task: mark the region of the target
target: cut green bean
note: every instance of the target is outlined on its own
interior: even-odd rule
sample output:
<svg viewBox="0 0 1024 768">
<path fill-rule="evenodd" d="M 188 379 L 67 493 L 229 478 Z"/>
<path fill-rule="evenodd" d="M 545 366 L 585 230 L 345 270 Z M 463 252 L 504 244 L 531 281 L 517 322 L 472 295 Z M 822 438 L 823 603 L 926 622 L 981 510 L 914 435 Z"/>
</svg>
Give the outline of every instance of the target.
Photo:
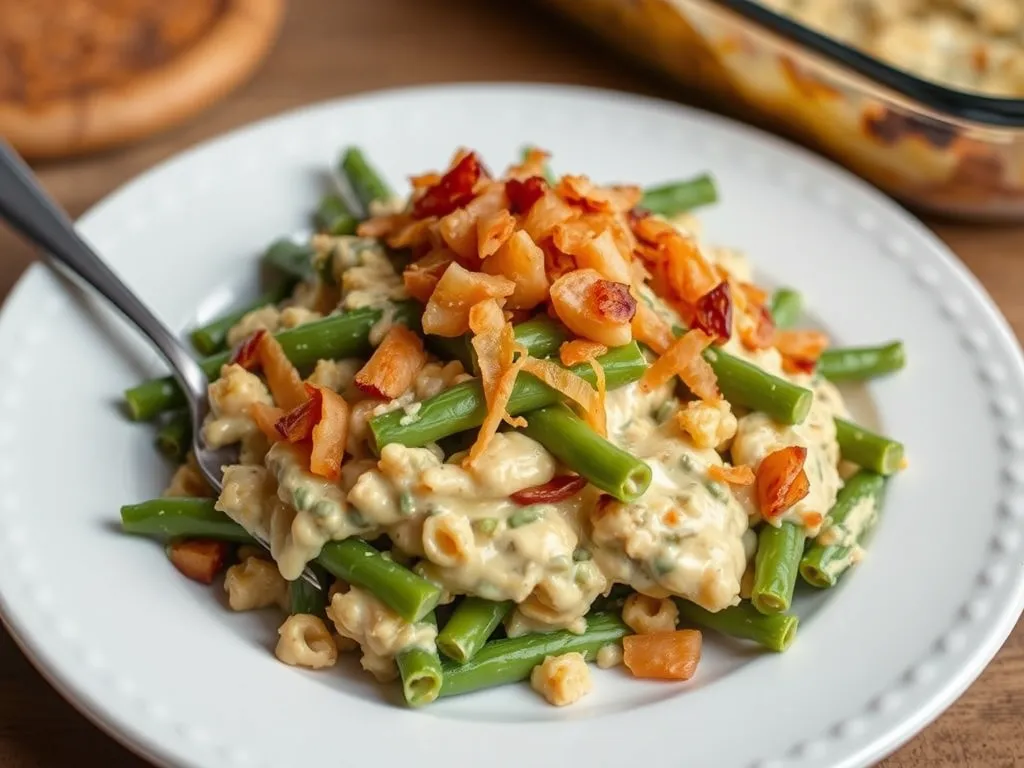
<svg viewBox="0 0 1024 768">
<path fill-rule="evenodd" d="M 556 185 L 558 180 L 551 168 L 549 162 L 544 162 L 542 170 L 542 174 L 546 182 L 552 187 Z M 530 152 L 538 148 L 528 145 L 521 150 L 520 157 L 521 161 L 525 162 Z"/>
<path fill-rule="evenodd" d="M 706 610 L 687 600 L 675 599 L 682 620 L 732 637 L 753 641 L 775 652 L 783 652 L 790 646 L 795 638 L 799 621 L 798 616 L 780 613 L 768 615 L 760 613 L 752 604 L 746 601 L 714 613 Z"/>
<path fill-rule="evenodd" d="M 495 602 L 474 596 L 468 596 L 461 601 L 437 638 L 437 647 L 449 658 L 460 663 L 464 663 L 472 659 L 488 640 L 513 607 L 512 601 Z"/>
<path fill-rule="evenodd" d="M 718 385 L 726 399 L 732 404 L 763 412 L 779 423 L 798 424 L 804 421 L 813 402 L 813 393 L 809 390 L 770 374 L 753 364 L 728 354 L 715 347 L 708 347 L 703 354 L 716 374 Z"/>
<path fill-rule="evenodd" d="M 781 329 L 792 327 L 798 321 L 802 311 L 802 298 L 800 292 L 787 288 L 779 288 L 772 296 L 770 302 L 770 312 L 774 326 Z"/>
<path fill-rule="evenodd" d="M 371 202 L 387 200 L 393 196 L 392 191 L 373 167 L 368 162 L 360 149 L 356 147 L 349 147 L 343 154 L 340 165 L 340 169 L 347 179 L 354 193 L 368 216 Z"/>
<path fill-rule="evenodd" d="M 121 507 L 122 529 L 127 533 L 165 540 L 177 538 L 210 538 L 241 543 L 255 543 L 247 531 L 220 511 L 214 508 L 214 499 L 175 497 L 171 498 L 160 498 Z"/>
<path fill-rule="evenodd" d="M 382 317 L 384 310 L 365 308 L 338 315 L 334 315 L 274 334 L 288 357 L 296 366 L 311 366 L 321 359 L 335 359 L 365 356 L 372 348 L 369 337 L 373 327 Z M 125 392 L 126 407 L 133 421 L 147 421 L 167 410 L 184 406 L 186 401 L 173 377 L 167 376 L 145 382 Z M 390 313 L 394 322 L 417 328 L 423 309 L 414 301 L 397 302 Z M 211 380 L 219 377 L 221 368 L 230 358 L 230 352 L 224 352 L 200 360 L 200 365 Z"/>
<path fill-rule="evenodd" d="M 420 621 L 437 606 L 441 595 L 441 588 L 381 554 L 378 550 L 361 540 L 350 538 L 345 540 L 327 542 L 323 547 L 316 561 L 332 574 L 346 582 L 367 589 L 407 621 L 412 622 Z"/>
<path fill-rule="evenodd" d="M 862 470 L 848 479 L 841 490 L 822 530 L 804 555 L 800 563 L 800 573 L 805 582 L 815 587 L 822 588 L 832 587 L 843 573 L 853 564 L 856 551 L 877 521 L 883 500 L 886 481 L 882 475 L 866 470 Z"/>
<path fill-rule="evenodd" d="M 802 526 L 789 522 L 783 522 L 778 527 L 765 523 L 759 532 L 755 564 L 754 584 L 751 593 L 751 602 L 761 614 L 776 614 L 788 611 L 791 603 L 806 537 Z"/>
<path fill-rule="evenodd" d="M 835 418 L 836 436 L 842 458 L 847 461 L 886 476 L 893 474 L 901 468 L 905 449 L 902 444 L 891 439 L 871 432 L 849 421 Z"/>
<path fill-rule="evenodd" d="M 652 479 L 651 469 L 646 463 L 602 437 L 564 405 L 553 405 L 526 413 L 527 425 L 522 431 L 541 444 L 562 463 L 596 487 L 627 503 L 634 501 L 646 491 Z"/>
<path fill-rule="evenodd" d="M 671 217 L 718 201 L 717 191 L 713 180 L 707 173 L 688 180 L 680 181 L 646 189 L 639 206 L 653 213 Z"/>
<path fill-rule="evenodd" d="M 321 617 L 325 614 L 326 599 L 325 590 L 312 585 L 303 578 L 298 578 L 288 583 L 289 595 L 289 612 L 294 615 L 305 614 Z M 326 582 L 322 569 L 317 569 L 316 577 L 322 586 Z"/>
<path fill-rule="evenodd" d="M 297 280 L 305 280 L 311 278 L 314 273 L 313 261 L 314 251 L 310 246 L 298 243 L 288 238 L 282 238 L 271 244 L 265 252 L 262 258 L 263 264 Z"/>
<path fill-rule="evenodd" d="M 539 359 L 557 355 L 562 344 L 571 338 L 565 326 L 549 318 L 541 316 L 518 324 L 514 328 L 516 341 L 523 346 L 531 356 Z M 467 372 L 478 375 L 479 371 L 469 335 L 451 338 L 427 336 L 426 344 L 441 357 L 460 361 Z"/>
<path fill-rule="evenodd" d="M 438 697 L 442 686 L 443 675 L 441 662 L 436 650 L 430 651 L 421 647 L 414 646 L 403 650 L 395 657 L 400 676 L 404 700 L 410 707 L 419 707 L 430 703 Z M 424 623 L 437 624 L 435 614 L 432 612 L 424 618 Z"/>
<path fill-rule="evenodd" d="M 322 198 L 314 214 L 314 221 L 318 232 L 334 236 L 351 235 L 355 234 L 359 221 L 352 213 L 342 198 L 334 193 L 328 193 Z"/>
<path fill-rule="evenodd" d="M 901 341 L 894 341 L 884 345 L 873 347 L 843 348 L 828 349 L 823 352 L 817 364 L 816 371 L 828 380 L 836 382 L 859 381 L 875 378 L 899 371 L 905 366 L 906 358 L 904 346 Z"/>
<path fill-rule="evenodd" d="M 418 447 L 459 432 L 479 427 L 487 416 L 487 406 L 480 381 L 475 379 L 454 386 L 422 402 L 414 420 L 404 419 L 404 413 L 399 410 L 382 414 L 371 419 L 370 425 L 377 450 L 390 443 L 399 443 L 412 447 Z M 636 342 L 610 351 L 598 359 L 604 370 L 608 389 L 613 389 L 639 379 L 648 365 Z M 561 395 L 529 374 L 523 373 L 517 378 L 507 409 L 510 414 L 515 415 L 556 403 L 561 399 Z M 593 385 L 594 373 L 589 363 L 583 363 L 569 369 Z"/>
<path fill-rule="evenodd" d="M 513 638 L 507 638 L 490 641 L 468 662 L 461 664 L 447 662 L 443 664 L 444 676 L 441 692 L 441 697 L 458 695 L 528 679 L 535 666 L 543 662 L 547 656 L 556 656 L 571 652 L 579 652 L 587 659 L 593 659 L 600 648 L 618 641 L 632 632 L 615 613 L 595 613 L 587 617 L 587 628 L 581 635 L 564 630 L 547 633 L 535 633 Z"/>
<path fill-rule="evenodd" d="M 193 346 L 200 354 L 211 355 L 221 351 L 226 347 L 228 332 L 250 312 L 269 305 L 275 305 L 291 295 L 295 283 L 294 279 L 288 278 L 277 281 L 275 287 L 263 294 L 257 299 L 213 321 L 190 332 L 189 337 Z"/>
<path fill-rule="evenodd" d="M 191 446 L 192 436 L 192 430 L 191 419 L 188 411 L 177 411 L 169 415 L 168 419 L 158 429 L 155 441 L 158 451 L 169 460 L 180 463 L 185 457 Z"/>
<path fill-rule="evenodd" d="M 436 607 L 441 595 L 439 587 L 386 557 L 373 547 L 361 540 L 351 538 L 340 541 L 330 541 L 324 545 L 316 562 L 332 574 L 350 584 L 365 588 L 409 622 L 420 621 Z M 165 539 L 179 537 L 213 538 L 244 543 L 255 543 L 254 539 L 240 526 L 214 507 L 214 499 L 178 498 L 164 498 L 121 507 L 122 528 L 129 533 Z"/>
</svg>

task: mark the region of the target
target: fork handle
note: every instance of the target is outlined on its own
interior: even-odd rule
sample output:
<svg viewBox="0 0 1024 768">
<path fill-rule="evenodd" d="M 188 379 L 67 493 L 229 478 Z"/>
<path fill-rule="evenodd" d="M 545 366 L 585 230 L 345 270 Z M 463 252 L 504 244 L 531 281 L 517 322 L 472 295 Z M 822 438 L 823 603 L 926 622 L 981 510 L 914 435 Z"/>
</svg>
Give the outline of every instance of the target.
<svg viewBox="0 0 1024 768">
<path fill-rule="evenodd" d="M 176 378 L 190 400 L 205 388 L 206 376 L 185 347 L 175 336 L 96 254 L 78 234 L 68 216 L 42 188 L 29 168 L 19 156 L 4 140 L 0 138 L 0 215 L 15 229 L 49 253 L 56 261 L 87 282 L 101 294 L 144 334 L 149 338 L 169 364 Z"/>
</svg>

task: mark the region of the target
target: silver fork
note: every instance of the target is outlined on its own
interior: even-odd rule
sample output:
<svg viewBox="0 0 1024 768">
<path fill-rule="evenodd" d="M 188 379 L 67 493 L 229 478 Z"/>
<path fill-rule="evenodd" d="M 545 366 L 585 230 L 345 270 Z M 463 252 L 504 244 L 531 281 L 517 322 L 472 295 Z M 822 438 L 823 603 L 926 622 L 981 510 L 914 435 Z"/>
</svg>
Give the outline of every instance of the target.
<svg viewBox="0 0 1024 768">
<path fill-rule="evenodd" d="M 181 342 L 109 268 L 78 234 L 68 216 L 41 187 L 28 167 L 6 142 L 0 139 L 0 215 L 15 229 L 49 253 L 53 259 L 90 284 L 142 332 L 165 359 L 187 400 L 193 428 L 193 448 L 200 471 L 209 484 L 219 493 L 222 488 L 223 467 L 237 459 L 237 448 L 211 449 L 202 440 L 202 425 L 209 411 L 206 375 Z M 319 588 L 316 577 L 308 567 L 301 574 L 304 580 Z M 253 533 L 253 537 L 269 552 L 270 544 L 263 536 Z"/>
</svg>

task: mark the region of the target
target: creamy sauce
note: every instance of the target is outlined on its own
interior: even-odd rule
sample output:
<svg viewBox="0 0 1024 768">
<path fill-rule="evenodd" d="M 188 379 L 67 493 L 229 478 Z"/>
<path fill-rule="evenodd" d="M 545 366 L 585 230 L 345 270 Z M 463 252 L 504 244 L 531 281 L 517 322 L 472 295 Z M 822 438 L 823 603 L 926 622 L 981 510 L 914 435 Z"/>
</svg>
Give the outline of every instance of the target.
<svg viewBox="0 0 1024 768">
<path fill-rule="evenodd" d="M 222 367 L 220 378 L 212 382 L 208 389 L 210 412 L 202 427 L 204 440 L 211 447 L 218 448 L 238 442 L 248 435 L 258 431 L 256 425 L 247 413 L 249 407 L 256 402 L 272 404 L 270 393 L 259 377 L 234 364 L 228 364 Z"/>
<path fill-rule="evenodd" d="M 346 592 L 335 592 L 327 609 L 328 618 L 332 621 L 338 634 L 358 643 L 362 652 L 361 665 L 379 680 L 386 681 L 398 677 L 394 658 L 404 650 L 415 647 L 434 652 L 437 633 L 437 627 L 427 622 L 412 624 L 405 621 L 372 594 L 357 587 L 350 587 Z"/>
<path fill-rule="evenodd" d="M 707 469 L 723 462 L 713 449 L 698 449 L 671 417 L 658 424 L 657 418 L 672 401 L 667 387 L 643 396 L 634 384 L 608 394 L 609 434 L 612 440 L 649 464 L 654 479 L 642 498 L 628 505 L 605 496 L 591 512 L 591 535 L 594 560 L 611 581 L 628 584 L 653 598 L 671 594 L 686 597 L 710 610 L 719 610 L 736 602 L 746 561 L 743 540 L 748 517 L 727 486 L 709 480 Z"/>
<path fill-rule="evenodd" d="M 425 559 L 420 570 L 454 594 L 473 593 L 492 600 L 514 600 L 524 619 L 540 622 L 548 628 L 577 626 L 594 598 L 608 586 L 602 574 L 580 549 L 579 520 L 584 502 L 582 494 L 557 504 L 540 504 L 524 507 L 509 500 L 510 493 L 547 482 L 556 474 L 555 460 L 538 444 L 520 433 L 499 433 L 471 470 L 454 463 L 445 464 L 432 450 L 393 445 L 384 446 L 378 468 L 359 477 L 347 499 L 369 519 L 384 522 L 396 548 Z"/>
<path fill-rule="evenodd" d="M 869 495 L 860 499 L 848 513 L 842 523 L 838 524 L 828 522 L 816 538 L 816 542 L 825 546 L 834 546 L 840 548 L 836 555 L 825 563 L 824 571 L 834 577 L 843 572 L 851 565 L 860 562 L 864 555 L 864 550 L 858 543 L 866 533 L 872 529 L 878 520 L 879 512 L 874 496 Z"/>
<path fill-rule="evenodd" d="M 315 236 L 312 242 L 316 255 L 315 260 L 319 263 L 329 262 L 327 268 L 340 290 L 339 310 L 351 310 L 369 307 L 386 309 L 385 315 L 389 314 L 390 303 L 408 298 L 401 275 L 396 270 L 389 255 L 377 240 L 350 236 Z M 381 339 L 391 323 L 383 320 L 378 323 L 378 334 Z"/>
</svg>

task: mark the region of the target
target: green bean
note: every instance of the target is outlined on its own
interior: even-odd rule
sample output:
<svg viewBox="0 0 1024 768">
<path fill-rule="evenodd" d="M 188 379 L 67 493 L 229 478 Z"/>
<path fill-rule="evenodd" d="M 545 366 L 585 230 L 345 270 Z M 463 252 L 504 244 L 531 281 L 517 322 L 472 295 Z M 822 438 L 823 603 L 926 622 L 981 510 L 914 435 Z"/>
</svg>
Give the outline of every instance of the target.
<svg viewBox="0 0 1024 768">
<path fill-rule="evenodd" d="M 680 181 L 646 189 L 639 206 L 653 213 L 671 217 L 717 201 L 717 191 L 713 180 L 707 173 L 688 180 Z"/>
<path fill-rule="evenodd" d="M 351 584 L 365 588 L 409 622 L 419 621 L 434 609 L 442 595 L 439 587 L 386 557 L 373 547 L 361 540 L 351 538 L 340 541 L 330 541 L 324 545 L 316 562 L 335 576 Z M 121 507 L 122 528 L 129 533 L 161 538 L 188 537 L 213 538 L 244 543 L 255 543 L 254 539 L 240 526 L 214 507 L 214 499 L 176 498 L 164 498 Z"/>
<path fill-rule="evenodd" d="M 541 444 L 564 465 L 586 479 L 596 487 L 627 503 L 636 500 L 647 490 L 652 478 L 651 469 L 646 463 L 602 437 L 564 405 L 553 405 L 526 413 L 528 425 L 521 431 Z"/>
<path fill-rule="evenodd" d="M 551 168 L 549 162 L 544 162 L 542 170 L 542 174 L 546 182 L 552 187 L 556 185 L 558 180 Z M 522 162 L 525 162 L 531 150 L 534 150 L 538 148 L 528 145 L 521 150 L 520 157 Z"/>
<path fill-rule="evenodd" d="M 751 601 L 755 608 L 763 614 L 785 613 L 790 607 L 806 536 L 802 526 L 789 522 L 782 522 L 778 528 L 765 522 L 759 533 L 755 564 L 754 584 L 751 593 Z"/>
<path fill-rule="evenodd" d="M 783 652 L 790 646 L 795 638 L 799 620 L 796 615 L 778 614 L 765 615 L 756 610 L 752 604 L 745 601 L 737 605 L 715 612 L 710 612 L 687 600 L 675 599 L 681 617 L 688 622 L 736 638 L 750 640 L 776 652 Z"/>
<path fill-rule="evenodd" d="M 316 561 L 335 576 L 348 583 L 366 588 L 408 622 L 420 621 L 436 607 L 441 595 L 439 587 L 386 557 L 373 547 L 362 540 L 350 538 L 340 541 L 329 541 L 323 547 Z"/>
<path fill-rule="evenodd" d="M 902 444 L 891 439 L 871 432 L 849 421 L 835 418 L 836 436 L 842 458 L 847 461 L 886 476 L 893 474 L 901 468 L 905 449 Z"/>
<path fill-rule="evenodd" d="M 527 679 L 535 666 L 543 662 L 546 657 L 579 651 L 588 660 L 593 658 L 601 647 L 618 641 L 631 632 L 615 613 L 595 613 L 587 617 L 587 628 L 581 635 L 564 630 L 547 633 L 535 633 L 513 638 L 507 638 L 490 641 L 469 661 L 463 664 L 443 663 L 444 679 L 440 696 L 454 696 Z"/>
<path fill-rule="evenodd" d="M 396 661 L 402 683 L 403 696 L 408 706 L 417 707 L 428 704 L 438 698 L 442 685 L 443 675 L 441 663 L 436 649 L 432 651 L 416 646 L 402 650 L 396 657 Z M 424 623 L 437 624 L 435 614 L 432 612 L 424 618 Z"/>
<path fill-rule="evenodd" d="M 314 273 L 313 262 L 314 250 L 307 245 L 297 243 L 287 238 L 282 238 L 271 244 L 265 252 L 262 258 L 263 264 L 297 280 L 303 280 L 310 279 Z"/>
<path fill-rule="evenodd" d="M 191 446 L 192 436 L 192 427 L 190 415 L 187 410 L 173 412 L 158 430 L 155 441 L 158 451 L 169 460 L 180 463 L 185 457 Z"/>
<path fill-rule="evenodd" d="M 798 320 L 802 311 L 802 298 L 800 292 L 787 288 L 779 288 L 772 296 L 770 302 L 770 313 L 775 327 L 780 329 L 792 327 Z"/>
<path fill-rule="evenodd" d="M 325 616 L 326 596 L 325 589 L 313 586 L 303 578 L 298 578 L 288 583 L 289 593 L 289 614 L 306 614 L 321 617 Z M 325 585 L 327 581 L 324 571 L 314 564 L 313 569 L 321 586 Z"/>
<path fill-rule="evenodd" d="M 840 576 L 853 564 L 855 552 L 876 522 L 883 501 L 886 479 L 882 475 L 866 470 L 862 470 L 847 480 L 840 492 L 823 529 L 804 555 L 800 563 L 800 573 L 805 582 L 815 587 L 824 588 L 834 586 Z"/>
<path fill-rule="evenodd" d="M 703 354 L 715 372 L 720 390 L 730 403 L 765 413 L 775 421 L 786 424 L 799 424 L 805 419 L 813 402 L 813 393 L 809 390 L 770 374 L 753 364 L 731 355 L 715 347 L 708 347 Z"/>
<path fill-rule="evenodd" d="M 257 299 L 213 321 L 190 332 L 189 337 L 193 346 L 200 354 L 211 355 L 226 348 L 228 332 L 250 312 L 268 306 L 275 305 L 290 296 L 296 282 L 291 278 L 278 281 L 275 287 L 263 294 Z"/>
<path fill-rule="evenodd" d="M 385 312 L 381 309 L 365 308 L 338 315 L 334 315 L 274 334 L 289 358 L 295 366 L 311 366 L 321 359 L 332 359 L 364 356 L 372 349 L 369 338 L 372 329 Z M 167 410 L 185 405 L 184 397 L 174 379 L 168 376 L 147 381 L 125 392 L 126 407 L 133 421 L 147 421 Z M 407 301 L 394 304 L 393 321 L 417 328 L 422 310 L 416 302 Z M 231 352 L 224 352 L 200 360 L 200 365 L 211 380 L 218 378 L 222 366 L 230 360 Z"/>
<path fill-rule="evenodd" d="M 495 602 L 474 596 L 468 596 L 461 601 L 437 638 L 437 647 L 449 658 L 460 663 L 465 663 L 474 657 L 487 641 L 512 608 L 512 601 Z"/>
<path fill-rule="evenodd" d="M 557 355 L 562 344 L 570 338 L 569 332 L 562 324 L 544 316 L 539 316 L 530 320 L 517 324 L 514 328 L 516 342 L 524 346 L 532 357 L 543 358 Z M 426 340 L 428 347 L 441 357 L 460 361 L 467 372 L 477 375 L 479 370 L 473 349 L 468 335 L 451 338 L 428 336 Z"/>
<path fill-rule="evenodd" d="M 335 193 L 330 193 L 323 196 L 314 215 L 314 220 L 318 232 L 334 236 L 349 235 L 355 234 L 359 221 L 351 212 L 343 199 Z"/>
<path fill-rule="evenodd" d="M 210 538 L 241 543 L 255 543 L 247 531 L 220 511 L 215 509 L 213 499 L 177 497 L 173 498 L 160 498 L 121 507 L 122 529 L 127 533 L 166 540 L 177 538 Z"/>
<path fill-rule="evenodd" d="M 369 216 L 370 202 L 388 200 L 393 196 L 392 191 L 366 159 L 361 150 L 356 147 L 349 147 L 343 154 L 340 165 L 341 170 L 347 179 L 354 193 Z"/>
<path fill-rule="evenodd" d="M 371 419 L 370 424 L 377 450 L 390 443 L 400 443 L 407 446 L 418 447 L 459 432 L 479 427 L 487 416 L 487 407 L 480 381 L 475 379 L 454 386 L 422 402 L 414 420 L 403 419 L 404 413 L 399 410 L 382 414 Z M 608 389 L 613 389 L 639 379 L 647 366 L 644 356 L 635 342 L 610 351 L 598 359 L 604 370 Z M 562 396 L 530 374 L 522 373 L 517 379 L 506 410 L 513 415 L 523 413 L 558 402 Z M 592 384 L 595 375 L 589 363 L 582 363 L 569 369 Z"/>
<path fill-rule="evenodd" d="M 860 381 L 886 375 L 901 370 L 905 365 L 907 359 L 902 341 L 893 341 L 887 344 L 875 347 L 845 348 L 828 349 L 823 352 L 817 364 L 816 371 L 828 380 L 836 382 L 849 381 Z"/>
</svg>

